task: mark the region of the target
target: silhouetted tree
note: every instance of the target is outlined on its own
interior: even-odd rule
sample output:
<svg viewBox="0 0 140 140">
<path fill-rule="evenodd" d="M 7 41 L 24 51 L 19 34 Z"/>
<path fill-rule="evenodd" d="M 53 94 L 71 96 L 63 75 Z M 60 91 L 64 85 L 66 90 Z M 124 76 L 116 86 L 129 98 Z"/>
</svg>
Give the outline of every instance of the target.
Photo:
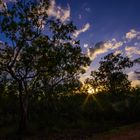
<svg viewBox="0 0 140 140">
<path fill-rule="evenodd" d="M 71 38 L 71 34 L 75 31 L 76 27 L 70 22 L 64 24 L 58 20 L 51 19 L 47 14 L 47 10 L 49 6 L 49 1 L 47 0 L 42 2 L 38 1 L 19 0 L 6 6 L 3 2 L 3 8 L 0 12 L 0 33 L 2 33 L 6 41 L 0 45 L 0 71 L 1 75 L 5 75 L 9 82 L 14 81 L 17 86 L 17 93 L 19 98 L 20 108 L 20 119 L 19 128 L 20 132 L 26 131 L 28 116 L 28 102 L 33 93 L 43 94 L 48 93 L 50 97 L 54 93 L 61 93 L 57 91 L 61 87 L 62 90 L 67 85 L 69 89 L 78 79 L 78 75 L 82 72 L 84 72 L 83 67 L 88 65 L 90 62 L 88 57 L 81 53 L 81 49 L 77 41 Z"/>
<path fill-rule="evenodd" d="M 140 80 L 140 70 L 135 71 L 136 74 L 139 80 Z M 135 62 L 133 63 L 140 64 L 140 58 L 138 58 L 133 61 Z"/>
<path fill-rule="evenodd" d="M 98 86 L 98 82 L 95 79 L 93 79 L 93 77 L 92 78 L 88 78 L 85 80 L 85 83 L 83 84 L 88 85 L 89 84 L 93 89 L 95 94 L 98 89 L 100 87 Z M 87 87 L 88 88 L 88 87 Z M 88 90 L 88 89 L 87 90 Z"/>
<path fill-rule="evenodd" d="M 121 56 L 121 54 L 118 54 L 116 55 L 112 53 L 104 57 L 103 60 L 100 61 L 100 65 L 97 71 L 92 71 L 91 74 L 91 81 L 93 82 L 88 82 L 92 84 L 92 83 L 96 83 L 96 87 L 98 83 L 98 87 L 102 90 L 104 90 L 114 94 L 124 91 L 126 91 L 130 89 L 131 83 L 128 79 L 127 73 L 126 75 L 124 72 L 124 70 L 133 66 L 133 64 L 129 59 L 129 58 Z"/>
</svg>

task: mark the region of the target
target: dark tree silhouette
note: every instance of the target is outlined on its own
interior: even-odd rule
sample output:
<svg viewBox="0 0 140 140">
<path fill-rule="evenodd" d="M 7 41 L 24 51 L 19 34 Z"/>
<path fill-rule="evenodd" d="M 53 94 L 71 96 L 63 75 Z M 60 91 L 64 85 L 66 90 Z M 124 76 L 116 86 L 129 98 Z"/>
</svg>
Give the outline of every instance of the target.
<svg viewBox="0 0 140 140">
<path fill-rule="evenodd" d="M 78 83 L 78 75 L 82 72 L 84 72 L 83 67 L 89 65 L 90 61 L 88 57 L 81 53 L 81 49 L 78 43 L 80 42 L 73 40 L 71 36 L 74 31 L 75 31 L 76 27 L 70 22 L 62 24 L 59 20 L 51 19 L 47 14 L 47 10 L 49 6 L 49 2 L 48 0 L 40 2 L 38 1 L 18 0 L 17 2 L 6 6 L 3 3 L 3 8 L 0 12 L 0 31 L 6 39 L 6 41 L 0 45 L 0 70 L 1 76 L 5 75 L 9 82 L 14 81 L 17 86 L 17 93 L 19 98 L 20 108 L 20 119 L 19 128 L 20 132 L 26 131 L 28 120 L 28 107 L 29 97 L 33 97 L 33 93 L 41 93 L 49 95 L 49 98 L 54 93 L 59 93 L 64 90 L 73 88 L 75 81 Z M 44 30 L 41 29 L 44 28 Z"/>
<path fill-rule="evenodd" d="M 92 84 L 94 87 L 98 85 L 98 89 L 99 88 L 102 90 L 108 91 L 109 92 L 115 94 L 119 92 L 126 91 L 130 89 L 131 82 L 128 79 L 128 78 L 127 74 L 124 73 L 124 69 L 129 68 L 133 66 L 133 62 L 130 61 L 129 58 L 121 56 L 121 54 L 118 54 L 116 55 L 112 53 L 104 57 L 103 60 L 100 61 L 100 65 L 97 71 L 93 71 L 91 72 L 91 76 L 92 78 L 87 80 L 89 84 L 90 82 L 92 87 Z"/>
<path fill-rule="evenodd" d="M 140 70 L 136 70 L 135 72 L 137 76 L 137 77 L 140 81 Z M 140 64 L 140 58 L 138 58 L 134 60 L 134 63 L 139 64 Z"/>
</svg>

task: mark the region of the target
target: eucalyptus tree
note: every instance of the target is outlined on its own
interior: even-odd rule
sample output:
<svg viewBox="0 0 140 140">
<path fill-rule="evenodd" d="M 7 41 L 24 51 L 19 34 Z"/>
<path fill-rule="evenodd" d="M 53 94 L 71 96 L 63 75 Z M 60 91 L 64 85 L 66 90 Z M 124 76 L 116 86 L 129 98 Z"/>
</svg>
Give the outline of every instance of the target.
<svg viewBox="0 0 140 140">
<path fill-rule="evenodd" d="M 62 93 L 65 86 L 65 90 L 75 87 L 73 83 L 78 83 L 79 74 L 84 72 L 83 66 L 84 67 L 90 64 L 89 58 L 81 52 L 79 41 L 76 41 L 72 36 L 76 29 L 72 22 L 67 22 L 63 23 L 58 19 L 51 18 L 48 14 L 48 10 L 50 1 L 22 0 L 18 0 L 5 6 L 5 2 L 0 4 L 4 7 L 0 11 L 0 31 L 3 41 L 0 47 L 0 71 L 1 75 L 5 74 L 9 82 L 14 81 L 17 86 L 17 94 L 19 98 L 20 112 L 19 130 L 22 132 L 26 130 L 28 121 L 28 112 L 29 97 L 35 96 L 32 93 L 40 94 L 38 93 L 49 94 L 49 96 L 54 93 Z"/>
<path fill-rule="evenodd" d="M 107 91 L 113 94 L 119 93 L 124 91 L 124 92 L 129 90 L 131 86 L 131 82 L 128 79 L 128 75 L 123 71 L 127 68 L 129 68 L 133 66 L 133 62 L 131 62 L 129 58 L 121 56 L 121 54 L 115 54 L 111 53 L 106 56 L 100 61 L 100 65 L 97 71 L 92 71 L 91 74 L 91 81 L 95 83 L 96 81 L 96 87 L 98 84 L 98 88 L 101 88 L 99 89 Z M 92 83 L 91 84 L 92 86 Z"/>
</svg>

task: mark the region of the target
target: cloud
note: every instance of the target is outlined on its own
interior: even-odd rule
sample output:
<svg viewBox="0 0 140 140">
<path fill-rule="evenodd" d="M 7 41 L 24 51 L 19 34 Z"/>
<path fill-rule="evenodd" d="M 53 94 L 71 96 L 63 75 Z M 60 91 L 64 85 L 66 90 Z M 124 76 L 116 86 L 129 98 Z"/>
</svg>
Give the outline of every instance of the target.
<svg viewBox="0 0 140 140">
<path fill-rule="evenodd" d="M 114 37 L 112 40 L 107 42 L 107 43 L 105 44 L 110 46 L 110 50 L 111 48 L 112 50 L 120 48 L 123 44 L 123 42 L 121 41 L 117 41 Z"/>
<path fill-rule="evenodd" d="M 128 74 L 129 77 L 128 77 L 130 81 L 135 80 L 136 80 L 136 73 L 135 75 L 134 71 L 130 71 Z"/>
<path fill-rule="evenodd" d="M 63 22 L 64 22 L 68 20 L 69 20 L 70 16 L 70 7 L 68 4 L 67 8 L 63 8 L 59 6 L 57 6 L 55 0 L 50 0 L 50 5 L 47 11 L 45 7 L 41 7 L 41 10 L 40 7 L 38 13 L 47 12 L 48 16 L 55 17 L 56 19 L 60 19 L 62 23 Z M 7 3 L 12 2 L 17 2 L 17 0 L 0 0 L 0 9 L 2 9 L 5 7 L 2 5 L 2 1 L 6 7 L 6 5 Z M 39 6 L 43 3 L 41 1 Z"/>
<path fill-rule="evenodd" d="M 136 46 L 140 46 L 140 42 L 135 42 L 134 45 Z"/>
<path fill-rule="evenodd" d="M 94 48 L 88 48 L 87 50 L 87 54 L 90 58 L 92 60 L 96 58 L 96 56 L 105 52 L 106 52 L 106 50 L 104 44 L 106 42 L 100 42 L 96 44 Z"/>
<path fill-rule="evenodd" d="M 87 54 L 92 60 L 96 58 L 98 55 L 108 52 L 110 50 L 116 50 L 122 46 L 123 44 L 124 43 L 120 41 L 116 41 L 116 39 L 114 39 L 104 42 L 100 42 L 96 44 L 94 48 L 88 48 L 87 50 Z"/>
<path fill-rule="evenodd" d="M 136 39 L 134 38 L 140 39 L 140 32 L 135 30 L 136 29 L 131 29 L 128 33 L 127 31 L 125 38 L 129 40 Z"/>
<path fill-rule="evenodd" d="M 80 76 L 80 80 L 83 84 L 86 78 L 87 79 L 90 75 L 90 74 L 93 69 L 90 68 L 92 67 L 85 67 L 87 68 L 83 68 L 85 69 L 86 73 L 82 74 L 81 78 Z"/>
<path fill-rule="evenodd" d="M 88 29 L 89 31 L 90 25 L 88 22 L 87 24 L 85 24 L 83 28 L 79 30 L 77 30 L 73 33 L 73 37 L 76 38 L 82 33 L 86 32 Z"/>
<path fill-rule="evenodd" d="M 56 17 L 54 18 L 59 19 L 63 22 L 68 21 L 70 17 L 70 8 L 69 4 L 67 8 L 63 8 L 59 6 L 57 6 L 55 0 L 51 0 L 50 3 L 50 5 L 48 11 L 47 10 L 48 16 Z"/>
<path fill-rule="evenodd" d="M 85 10 L 87 12 L 91 12 L 91 9 L 88 7 L 86 7 Z"/>
<path fill-rule="evenodd" d="M 136 75 L 134 71 L 130 71 L 128 74 L 128 78 L 131 82 L 132 80 L 131 84 L 133 87 L 138 86 L 140 86 L 140 80 L 138 80 Z"/>
<path fill-rule="evenodd" d="M 17 0 L 0 0 L 0 10 L 8 9 L 7 8 L 7 3 L 12 2 L 17 2 Z"/>
<path fill-rule="evenodd" d="M 0 40 L 0 45 L 3 45 L 3 41 Z"/>
<path fill-rule="evenodd" d="M 134 54 L 136 55 L 140 55 L 140 49 L 136 48 L 138 47 L 131 46 L 127 46 L 126 48 L 125 46 L 125 52 L 128 57 L 132 58 Z"/>
<path fill-rule="evenodd" d="M 133 87 L 140 86 L 140 80 L 133 80 L 131 84 L 132 86 Z"/>
<path fill-rule="evenodd" d="M 116 50 L 114 53 L 115 55 L 124 53 L 121 51 L 123 50 Z"/>
<path fill-rule="evenodd" d="M 0 11 L 1 11 L 8 8 L 7 7 L 7 6 L 5 2 L 1 1 L 0 2 Z"/>
<path fill-rule="evenodd" d="M 88 48 L 89 45 L 88 44 L 84 44 L 83 46 L 84 48 Z"/>
</svg>

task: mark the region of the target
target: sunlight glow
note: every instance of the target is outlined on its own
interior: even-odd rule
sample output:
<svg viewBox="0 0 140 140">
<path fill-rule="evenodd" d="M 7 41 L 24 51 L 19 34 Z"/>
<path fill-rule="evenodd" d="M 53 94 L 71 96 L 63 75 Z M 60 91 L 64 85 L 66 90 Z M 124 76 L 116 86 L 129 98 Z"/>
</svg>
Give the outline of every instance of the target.
<svg viewBox="0 0 140 140">
<path fill-rule="evenodd" d="M 87 90 L 88 94 L 95 94 L 100 91 L 98 90 L 100 89 L 94 88 L 90 85 L 87 85 Z"/>
<path fill-rule="evenodd" d="M 102 106 L 98 100 L 96 98 L 93 92 L 92 95 L 90 90 L 89 93 L 84 101 L 83 106 L 84 108 L 87 103 L 88 103 L 89 99 L 92 99 L 95 103 L 96 101 L 96 103 L 102 111 L 103 110 L 104 110 Z"/>
<path fill-rule="evenodd" d="M 97 102 L 96 103 L 102 111 L 103 109 L 103 108 L 100 103 L 96 98 L 96 93 L 99 92 L 99 89 L 96 88 L 95 90 L 91 85 L 87 84 L 86 85 L 85 84 L 86 88 L 87 93 L 86 91 L 87 95 L 83 103 L 83 107 L 85 107 L 85 106 L 88 102 L 92 100 L 93 102 Z"/>
<path fill-rule="evenodd" d="M 97 88 L 95 89 L 96 93 L 99 92 L 99 89 Z"/>
<path fill-rule="evenodd" d="M 94 94 L 95 92 L 95 90 L 91 87 L 89 87 L 88 90 L 88 94 Z"/>
</svg>

